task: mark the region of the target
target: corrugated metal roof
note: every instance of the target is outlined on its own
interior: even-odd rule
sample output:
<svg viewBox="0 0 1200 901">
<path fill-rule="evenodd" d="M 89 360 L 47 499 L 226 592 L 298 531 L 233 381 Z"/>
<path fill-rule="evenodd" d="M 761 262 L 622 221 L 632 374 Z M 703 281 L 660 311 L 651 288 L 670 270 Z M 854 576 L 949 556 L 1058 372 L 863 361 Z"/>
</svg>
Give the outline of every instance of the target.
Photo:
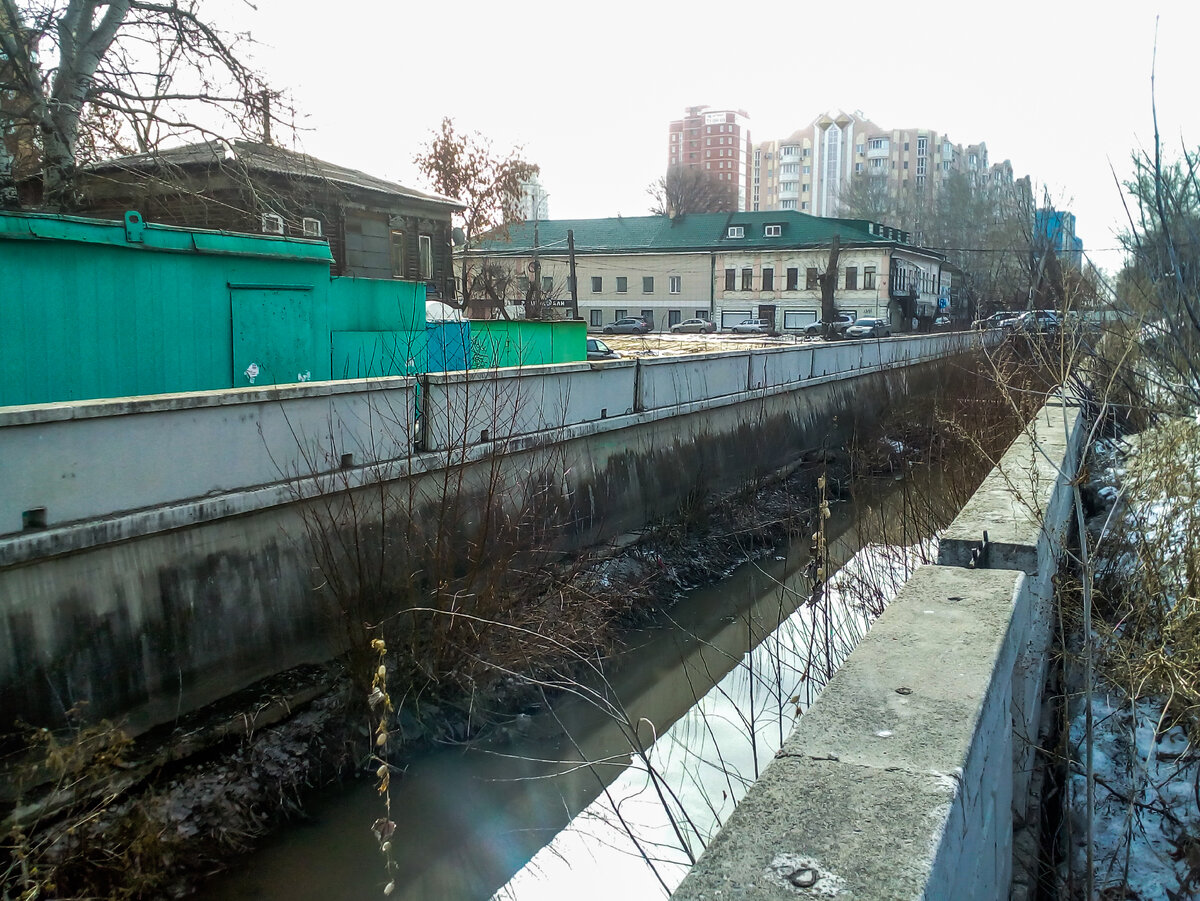
<svg viewBox="0 0 1200 901">
<path fill-rule="evenodd" d="M 673 220 L 664 216 L 653 216 L 541 221 L 537 223 L 539 250 L 566 250 L 567 230 L 573 230 L 576 253 L 610 253 L 666 251 L 735 251 L 739 249 L 797 248 L 828 246 L 836 233 L 844 246 L 903 244 L 897 231 L 890 239 L 883 228 L 867 221 L 816 217 L 794 211 L 689 214 Z M 483 236 L 471 247 L 473 252 L 525 254 L 533 247 L 534 222 L 524 222 Z M 768 235 L 767 226 L 778 226 L 779 235 Z M 730 237 L 730 228 L 742 229 L 740 237 Z"/>
<path fill-rule="evenodd" d="M 38 240 L 112 245 L 140 250 L 262 257 L 278 260 L 301 260 L 329 264 L 332 260 L 329 246 L 325 241 L 199 229 L 192 229 L 144 223 L 132 241 L 124 222 L 111 220 L 53 214 L 0 211 L 0 240 Z"/>
<path fill-rule="evenodd" d="M 355 170 L 272 145 L 240 140 L 230 142 L 215 140 L 97 162 L 88 167 L 91 171 L 147 171 L 160 168 L 224 166 L 239 167 L 249 172 L 261 172 L 315 180 L 324 180 L 347 186 L 461 209 L 464 205 L 460 201 L 437 194 L 423 192 Z"/>
</svg>

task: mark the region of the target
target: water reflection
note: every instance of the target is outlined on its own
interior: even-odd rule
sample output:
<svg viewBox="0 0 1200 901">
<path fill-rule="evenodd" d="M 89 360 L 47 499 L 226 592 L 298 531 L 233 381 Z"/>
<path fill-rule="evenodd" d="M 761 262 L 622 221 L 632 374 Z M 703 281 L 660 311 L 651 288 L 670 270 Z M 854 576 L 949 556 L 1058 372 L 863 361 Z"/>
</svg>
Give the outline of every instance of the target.
<svg viewBox="0 0 1200 901">
<path fill-rule="evenodd" d="M 673 611 L 674 621 L 629 636 L 629 651 L 604 666 L 604 679 L 589 686 L 591 695 L 558 697 L 546 712 L 518 721 L 508 735 L 486 744 L 434 751 L 412 762 L 405 777 L 392 783 L 392 811 L 398 827 L 391 841 L 399 871 L 394 899 L 530 899 L 587 896 L 591 884 L 638 899 L 667 895 L 789 733 L 795 719 L 870 625 L 852 578 L 836 579 L 820 605 L 807 606 L 808 587 L 800 571 L 807 558 L 807 539 L 780 557 L 746 565 L 722 584 L 693 593 Z M 383 807 L 371 786 L 360 782 L 311 804 L 312 819 L 290 826 L 235 871 L 215 879 L 200 896 L 211 899 L 353 899 L 382 897 L 385 871 L 369 829 Z M 886 595 L 901 584 L 914 555 L 874 545 L 856 554 L 843 572 L 867 572 Z M 857 548 L 853 533 L 832 552 L 847 557 Z"/>
</svg>

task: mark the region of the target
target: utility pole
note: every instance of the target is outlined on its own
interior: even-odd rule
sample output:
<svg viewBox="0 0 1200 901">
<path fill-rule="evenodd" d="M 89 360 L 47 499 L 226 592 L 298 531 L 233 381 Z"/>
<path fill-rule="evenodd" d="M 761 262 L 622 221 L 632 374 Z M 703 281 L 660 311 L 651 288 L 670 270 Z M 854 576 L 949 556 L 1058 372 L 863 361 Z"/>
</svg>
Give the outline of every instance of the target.
<svg viewBox="0 0 1200 901">
<path fill-rule="evenodd" d="M 578 288 L 577 283 L 575 250 L 573 230 L 569 228 L 567 232 L 569 256 L 570 289 L 571 297 L 571 319 L 579 319 L 578 308 Z"/>
<path fill-rule="evenodd" d="M 533 244 L 532 253 L 533 258 L 532 263 L 534 282 L 532 295 L 534 302 L 534 307 L 539 318 L 541 314 L 541 270 L 538 256 L 539 238 L 539 224 L 538 197 L 535 185 L 531 192 L 533 206 L 534 222 Z"/>
</svg>

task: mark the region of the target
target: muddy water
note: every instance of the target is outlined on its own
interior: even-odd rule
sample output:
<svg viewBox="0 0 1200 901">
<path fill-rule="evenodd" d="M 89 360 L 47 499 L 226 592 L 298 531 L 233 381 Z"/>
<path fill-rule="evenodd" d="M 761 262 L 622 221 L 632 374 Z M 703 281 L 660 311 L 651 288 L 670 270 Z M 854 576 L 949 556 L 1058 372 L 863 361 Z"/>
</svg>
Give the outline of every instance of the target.
<svg viewBox="0 0 1200 901">
<path fill-rule="evenodd" d="M 744 565 L 719 585 L 693 592 L 672 610 L 670 622 L 628 635 L 627 649 L 577 694 L 561 697 L 543 712 L 519 719 L 505 735 L 479 745 L 440 749 L 413 761 L 391 790 L 396 899 L 591 898 L 597 888 L 630 898 L 665 897 L 793 727 L 794 720 L 869 626 L 849 583 L 829 591 L 825 602 L 810 607 L 803 567 L 808 561 L 807 539 L 773 557 Z M 289 825 L 269 843 L 205 887 L 201 899 L 287 899 L 291 901 L 380 898 L 389 878 L 369 826 L 385 813 L 384 802 L 369 784 L 355 783 L 312 801 L 309 820 Z M 901 555 L 881 547 L 860 549 L 852 511 L 845 509 L 834 521 L 843 531 L 833 556 L 851 562 L 843 571 L 874 569 L 871 581 L 890 593 L 903 579 Z"/>
</svg>

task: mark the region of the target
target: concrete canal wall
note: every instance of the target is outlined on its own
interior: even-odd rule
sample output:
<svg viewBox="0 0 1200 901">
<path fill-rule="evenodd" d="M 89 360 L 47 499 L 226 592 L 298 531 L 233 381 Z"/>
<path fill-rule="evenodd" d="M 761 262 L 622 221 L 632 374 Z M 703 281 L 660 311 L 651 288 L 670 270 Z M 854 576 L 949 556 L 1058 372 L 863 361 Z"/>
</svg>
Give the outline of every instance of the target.
<svg viewBox="0 0 1200 901">
<path fill-rule="evenodd" d="M 0 730 L 20 718 L 39 725 L 60 722 L 66 709 L 83 700 L 91 716 L 126 716 L 135 730 L 165 721 L 293 665 L 330 659 L 344 641 L 310 549 L 305 520 L 355 498 L 406 497 L 403 515 L 422 523 L 452 503 L 468 517 L 496 492 L 518 513 L 533 495 L 556 526 L 554 543 L 566 552 L 603 541 L 674 512 L 689 493 L 730 489 L 795 461 L 807 450 L 840 440 L 855 415 L 871 416 L 905 393 L 934 393 L 962 366 L 976 366 L 980 335 L 949 334 L 645 361 L 537 366 L 481 374 L 472 372 L 337 382 L 0 409 Z"/>
<path fill-rule="evenodd" d="M 676 901 L 708 899 L 768 901 L 801 897 L 841 897 L 869 901 L 888 899 L 1009 899 L 1013 886 L 1013 814 L 1024 815 L 1051 634 L 1052 577 L 1072 518 L 1072 493 L 1067 481 L 1077 468 L 1085 427 L 1077 407 L 1051 400 L 1014 443 L 941 539 L 938 564 L 919 568 L 811 708 L 673 896 Z M 991 545 L 982 567 L 967 568 L 986 531 Z"/>
</svg>

